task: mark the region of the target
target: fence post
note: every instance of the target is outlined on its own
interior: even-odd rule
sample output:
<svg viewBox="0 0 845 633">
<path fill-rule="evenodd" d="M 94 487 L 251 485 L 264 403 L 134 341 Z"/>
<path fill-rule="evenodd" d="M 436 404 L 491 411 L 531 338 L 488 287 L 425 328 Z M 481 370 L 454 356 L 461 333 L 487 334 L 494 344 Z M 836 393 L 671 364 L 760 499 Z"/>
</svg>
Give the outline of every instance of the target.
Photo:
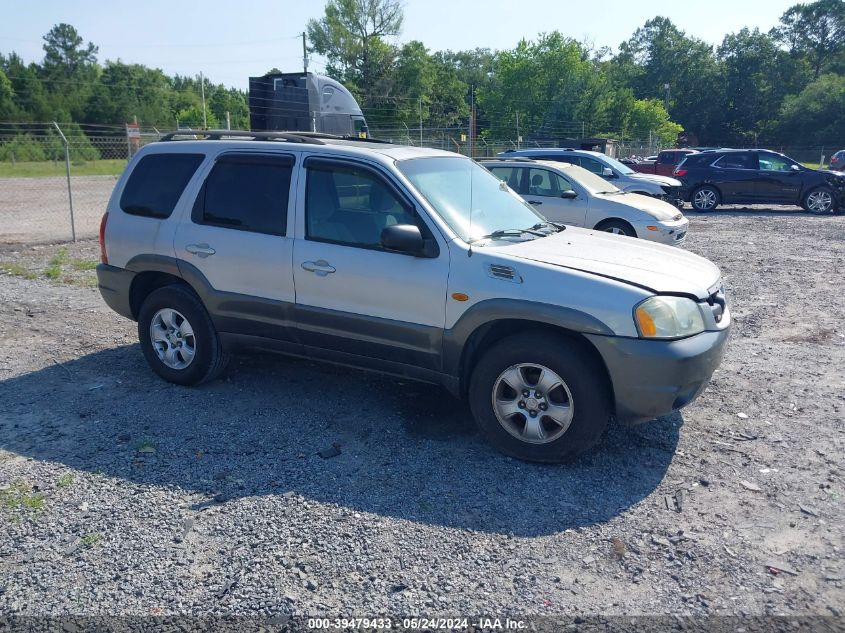
<svg viewBox="0 0 845 633">
<path fill-rule="evenodd" d="M 69 142 L 56 122 L 54 120 L 53 124 L 59 133 L 64 144 L 67 184 L 69 204 L 70 217 L 72 236 L 72 241 L 76 243 L 75 226 L 71 184 L 70 169 L 69 146 Z"/>
</svg>

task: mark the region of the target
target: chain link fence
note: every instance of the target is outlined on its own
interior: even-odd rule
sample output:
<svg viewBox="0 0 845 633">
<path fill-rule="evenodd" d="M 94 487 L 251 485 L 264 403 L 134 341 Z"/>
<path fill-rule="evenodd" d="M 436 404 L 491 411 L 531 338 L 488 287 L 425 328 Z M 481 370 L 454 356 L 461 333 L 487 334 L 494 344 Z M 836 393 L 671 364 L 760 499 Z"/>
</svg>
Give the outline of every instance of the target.
<svg viewBox="0 0 845 633">
<path fill-rule="evenodd" d="M 113 189 L 129 158 L 145 144 L 158 140 L 167 130 L 103 125 L 0 123 L 0 243 L 50 243 L 97 237 L 99 223 Z M 482 135 L 470 140 L 469 127 L 372 129 L 371 136 L 405 145 L 441 149 L 479 158 L 490 157 L 509 149 L 571 146 L 565 139 L 491 139 Z M 618 158 L 651 156 L 663 148 L 654 139 L 646 140 L 613 140 L 607 151 Z M 826 165 L 830 155 L 842 148 L 794 147 L 770 147 L 811 166 Z"/>
</svg>

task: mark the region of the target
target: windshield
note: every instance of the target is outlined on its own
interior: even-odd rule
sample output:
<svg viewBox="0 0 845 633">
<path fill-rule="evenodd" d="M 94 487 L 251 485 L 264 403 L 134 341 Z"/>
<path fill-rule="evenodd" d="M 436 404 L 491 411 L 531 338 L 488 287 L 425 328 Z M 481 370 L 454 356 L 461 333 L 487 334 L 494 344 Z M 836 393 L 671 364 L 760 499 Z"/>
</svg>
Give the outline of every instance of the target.
<svg viewBox="0 0 845 633">
<path fill-rule="evenodd" d="M 572 165 L 561 170 L 567 177 L 579 184 L 593 194 L 602 193 L 617 193 L 622 191 L 603 178 L 584 168 Z"/>
<path fill-rule="evenodd" d="M 484 168 L 467 158 L 455 157 L 409 159 L 396 163 L 399 169 L 461 239 L 468 241 L 499 231 L 514 229 L 528 229 L 545 219 L 503 183 Z"/>
<path fill-rule="evenodd" d="M 608 156 L 602 156 L 602 160 L 610 167 L 624 175 L 627 175 L 635 173 L 631 168 L 615 159 Z"/>
</svg>

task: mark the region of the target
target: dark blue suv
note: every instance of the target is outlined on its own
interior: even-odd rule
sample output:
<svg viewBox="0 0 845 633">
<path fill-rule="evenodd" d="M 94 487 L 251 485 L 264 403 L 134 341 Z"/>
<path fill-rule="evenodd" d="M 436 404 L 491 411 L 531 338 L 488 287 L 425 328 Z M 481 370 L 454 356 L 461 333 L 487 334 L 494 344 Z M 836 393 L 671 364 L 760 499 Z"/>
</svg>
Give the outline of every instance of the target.
<svg viewBox="0 0 845 633">
<path fill-rule="evenodd" d="M 691 203 L 693 209 L 700 211 L 711 211 L 721 204 L 796 204 L 813 213 L 841 213 L 845 211 L 845 175 L 831 171 L 810 169 L 782 154 L 767 150 L 743 150 L 724 149 L 707 151 L 690 155 L 679 164 L 673 175 L 682 182 L 680 193 L 682 199 Z"/>
</svg>

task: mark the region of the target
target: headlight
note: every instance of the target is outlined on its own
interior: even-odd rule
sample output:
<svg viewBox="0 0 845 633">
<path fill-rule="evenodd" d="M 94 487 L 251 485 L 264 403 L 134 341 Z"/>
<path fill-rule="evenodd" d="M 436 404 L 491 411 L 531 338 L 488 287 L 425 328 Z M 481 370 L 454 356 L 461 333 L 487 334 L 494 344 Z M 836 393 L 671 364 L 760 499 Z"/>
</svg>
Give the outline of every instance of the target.
<svg viewBox="0 0 845 633">
<path fill-rule="evenodd" d="M 689 298 L 669 296 L 654 296 L 644 301 L 637 306 L 634 312 L 636 324 L 641 337 L 664 339 L 691 336 L 704 331 L 704 322 L 698 304 Z"/>
</svg>

